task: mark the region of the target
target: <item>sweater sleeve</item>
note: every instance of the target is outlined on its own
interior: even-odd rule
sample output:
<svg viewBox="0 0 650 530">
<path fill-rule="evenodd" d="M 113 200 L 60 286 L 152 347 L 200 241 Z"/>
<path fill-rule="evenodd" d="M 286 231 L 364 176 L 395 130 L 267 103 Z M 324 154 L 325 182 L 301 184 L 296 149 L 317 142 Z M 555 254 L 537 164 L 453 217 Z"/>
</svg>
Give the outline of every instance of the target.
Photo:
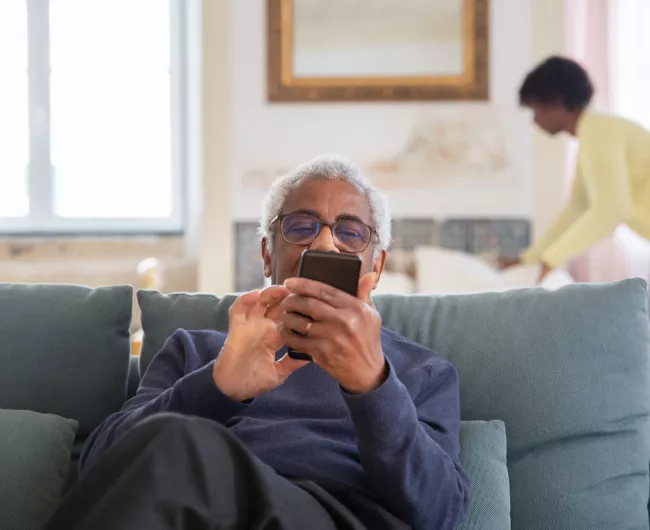
<svg viewBox="0 0 650 530">
<path fill-rule="evenodd" d="M 557 217 L 538 240 L 522 254 L 522 261 L 527 264 L 538 263 L 543 260 L 543 255 L 548 248 L 563 235 L 562 234 L 587 210 L 589 204 L 579 170 L 574 179 L 570 197 L 563 209 Z"/>
<path fill-rule="evenodd" d="M 89 437 L 83 449 L 80 460 L 80 470 L 84 470 L 91 466 L 101 455 L 107 449 L 137 424 L 148 417 L 161 412 L 175 412 L 206 417 L 222 422 L 246 408 L 246 404 L 233 401 L 222 393 L 215 384 L 212 375 L 213 360 L 195 370 L 187 369 L 199 363 L 197 348 L 192 335 L 184 330 L 177 330 L 166 342 L 163 348 L 152 361 L 134 397 L 127 401 L 120 411 L 109 416 Z"/>
<path fill-rule="evenodd" d="M 392 512 L 411 524 L 414 529 L 430 529 L 450 530 L 457 527 L 465 515 L 469 493 L 469 479 L 458 463 L 459 445 L 460 413 L 458 378 L 456 371 L 448 362 L 443 361 L 436 367 L 429 367 L 427 380 L 422 382 L 415 402 L 405 386 L 399 379 L 389 362 L 389 375 L 381 387 L 366 395 L 344 394 L 356 430 L 361 462 L 369 483 L 380 501 L 388 506 Z"/>
<path fill-rule="evenodd" d="M 584 180 L 589 200 L 589 207 L 555 242 L 546 249 L 542 256 L 543 261 L 553 267 L 561 265 L 570 259 L 580 254 L 612 233 L 618 225 L 626 221 L 632 206 L 624 139 L 621 133 L 603 131 L 601 126 L 591 126 L 580 137 L 579 167 Z"/>
</svg>

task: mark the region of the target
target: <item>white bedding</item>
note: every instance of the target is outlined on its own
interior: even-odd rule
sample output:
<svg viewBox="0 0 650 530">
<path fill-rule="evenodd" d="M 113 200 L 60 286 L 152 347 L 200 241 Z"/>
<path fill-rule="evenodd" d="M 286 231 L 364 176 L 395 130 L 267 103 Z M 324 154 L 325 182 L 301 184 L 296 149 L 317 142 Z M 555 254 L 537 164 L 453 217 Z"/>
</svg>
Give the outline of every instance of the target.
<svg viewBox="0 0 650 530">
<path fill-rule="evenodd" d="M 415 250 L 416 273 L 415 292 L 420 293 L 464 293 L 494 291 L 502 291 L 535 286 L 540 273 L 540 267 L 536 265 L 523 265 L 514 267 L 505 271 L 500 271 L 480 257 L 462 252 L 449 250 L 436 247 L 421 247 Z M 564 270 L 558 269 L 549 274 L 540 286 L 549 289 L 556 289 L 564 285 L 574 283 L 572 277 Z"/>
</svg>

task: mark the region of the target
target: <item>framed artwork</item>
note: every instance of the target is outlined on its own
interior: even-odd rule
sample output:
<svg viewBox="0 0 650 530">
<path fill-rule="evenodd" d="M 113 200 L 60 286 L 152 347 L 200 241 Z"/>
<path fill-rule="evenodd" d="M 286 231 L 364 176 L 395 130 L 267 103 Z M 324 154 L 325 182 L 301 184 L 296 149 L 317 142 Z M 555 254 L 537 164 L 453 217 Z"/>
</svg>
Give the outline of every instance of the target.
<svg viewBox="0 0 650 530">
<path fill-rule="evenodd" d="M 485 100 L 489 98 L 489 0 L 267 0 L 268 34 L 268 100 L 276 102 L 318 101 Z"/>
</svg>

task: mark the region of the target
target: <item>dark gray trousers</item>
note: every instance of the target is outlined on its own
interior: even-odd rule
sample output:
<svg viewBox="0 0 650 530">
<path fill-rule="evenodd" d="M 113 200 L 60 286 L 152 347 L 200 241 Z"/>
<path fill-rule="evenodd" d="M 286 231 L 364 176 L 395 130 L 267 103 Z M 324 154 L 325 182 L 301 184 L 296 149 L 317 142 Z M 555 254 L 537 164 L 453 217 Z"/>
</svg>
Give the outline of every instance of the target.
<svg viewBox="0 0 650 530">
<path fill-rule="evenodd" d="M 282 477 L 252 454 L 237 437 L 215 422 L 199 418 L 161 413 L 143 422 L 118 441 L 86 472 L 72 489 L 51 521 L 47 530 L 222 530 L 330 530 L 339 529 L 404 530 L 407 526 L 372 500 L 352 492 L 331 493 L 312 482 L 292 482 Z"/>
</svg>

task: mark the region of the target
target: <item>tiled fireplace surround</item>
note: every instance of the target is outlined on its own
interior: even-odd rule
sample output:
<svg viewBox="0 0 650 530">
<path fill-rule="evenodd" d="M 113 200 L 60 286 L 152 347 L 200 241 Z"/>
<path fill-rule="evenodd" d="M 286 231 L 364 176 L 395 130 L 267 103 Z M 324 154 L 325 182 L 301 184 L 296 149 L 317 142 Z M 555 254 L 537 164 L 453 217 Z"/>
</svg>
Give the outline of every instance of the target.
<svg viewBox="0 0 650 530">
<path fill-rule="evenodd" d="M 393 219 L 393 240 L 391 251 L 404 257 L 419 246 L 437 246 L 484 256 L 488 259 L 517 256 L 529 243 L 531 235 L 530 221 L 525 219 L 452 219 L 441 221 L 425 218 L 420 219 Z M 260 256 L 260 244 L 257 232 L 257 222 L 236 222 L 235 227 L 236 265 L 236 290 L 241 292 L 259 287 L 264 283 Z M 399 261 L 408 264 L 408 257 Z M 393 267 L 399 270 L 399 265 Z"/>
</svg>

